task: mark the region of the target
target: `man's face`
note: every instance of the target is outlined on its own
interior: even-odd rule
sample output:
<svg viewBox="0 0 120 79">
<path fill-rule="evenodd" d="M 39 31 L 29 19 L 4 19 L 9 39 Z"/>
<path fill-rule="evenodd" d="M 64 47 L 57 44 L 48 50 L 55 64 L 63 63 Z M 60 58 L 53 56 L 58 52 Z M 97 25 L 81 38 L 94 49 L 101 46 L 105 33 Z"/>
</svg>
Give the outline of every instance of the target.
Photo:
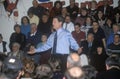
<svg viewBox="0 0 120 79">
<path fill-rule="evenodd" d="M 37 26 L 36 25 L 32 25 L 31 28 L 31 33 L 33 33 L 37 31 Z"/>
<path fill-rule="evenodd" d="M 43 15 L 42 18 L 42 20 L 45 24 L 48 20 L 48 16 L 47 15 Z"/>
<path fill-rule="evenodd" d="M 53 23 L 53 28 L 56 30 L 62 27 L 62 22 L 59 22 L 57 18 L 53 18 L 53 22 L 52 25 Z"/>
<path fill-rule="evenodd" d="M 88 35 L 87 40 L 89 42 L 93 42 L 94 38 L 93 35 Z"/>
<path fill-rule="evenodd" d="M 115 35 L 114 37 L 114 41 L 115 43 L 119 43 L 120 42 L 120 38 L 119 35 Z"/>
<path fill-rule="evenodd" d="M 33 0 L 32 5 L 33 3 L 33 7 L 37 7 L 38 5 L 38 4 L 37 0 Z"/>
<path fill-rule="evenodd" d="M 12 46 L 12 51 L 15 52 L 19 50 L 19 46 L 15 45 Z"/>
<path fill-rule="evenodd" d="M 92 27 L 93 25 L 93 29 L 98 29 L 99 25 L 97 24 L 99 23 L 93 22 Z"/>
<path fill-rule="evenodd" d="M 113 32 L 116 33 L 119 31 L 119 27 L 117 25 L 113 25 Z"/>
<path fill-rule="evenodd" d="M 74 6 L 73 5 L 75 4 L 75 0 L 70 0 L 70 5 Z"/>
<path fill-rule="evenodd" d="M 71 21 L 71 20 L 69 16 L 68 15 L 65 19 L 65 22 L 68 23 Z"/>
<path fill-rule="evenodd" d="M 76 26 L 74 27 L 76 32 L 80 32 L 80 27 L 78 25 L 74 25 Z"/>
</svg>

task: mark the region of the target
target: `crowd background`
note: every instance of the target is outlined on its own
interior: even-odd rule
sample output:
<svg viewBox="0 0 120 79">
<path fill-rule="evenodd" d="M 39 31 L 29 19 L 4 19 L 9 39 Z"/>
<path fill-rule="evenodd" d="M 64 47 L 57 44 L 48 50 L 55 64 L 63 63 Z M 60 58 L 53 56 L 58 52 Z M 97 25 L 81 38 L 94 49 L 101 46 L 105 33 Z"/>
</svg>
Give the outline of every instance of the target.
<svg viewBox="0 0 120 79">
<path fill-rule="evenodd" d="M 21 60 L 23 65 L 22 71 L 24 71 L 24 75 L 21 76 L 26 77 L 30 77 L 34 78 L 41 79 L 41 77 L 47 77 L 47 79 L 51 78 L 53 79 L 57 79 L 57 78 L 61 79 L 65 77 L 65 78 L 69 79 L 67 76 L 71 77 L 70 72 L 71 67 L 75 66 L 81 69 L 80 67 L 82 67 L 86 66 L 84 65 L 89 65 L 93 66 L 96 70 L 95 71 L 96 73 L 100 73 L 107 70 L 111 69 L 111 67 L 117 69 L 118 74 L 117 72 L 118 77 L 120 77 L 119 73 L 120 71 L 120 63 L 119 59 L 120 51 L 120 0 L 118 1 L 118 5 L 117 7 L 113 7 L 108 4 L 108 0 L 102 0 L 104 1 L 103 5 L 97 7 L 97 3 L 96 1 L 92 1 L 91 3 L 91 7 L 89 8 L 84 7 L 80 8 L 76 5 L 75 4 L 75 0 L 70 0 L 70 5 L 66 6 L 68 7 L 63 7 L 62 3 L 60 1 L 56 1 L 53 7 L 49 10 L 41 6 L 39 6 L 38 2 L 35 0 L 32 1 L 33 6 L 28 9 L 27 12 L 27 16 L 23 16 L 21 19 L 21 23 L 19 25 L 18 23 L 14 25 L 14 28 L 11 28 L 15 31 L 9 36 L 9 43 L 5 42 L 3 38 L 2 34 L 0 34 L 0 44 L 1 62 L 5 63 L 4 62 L 4 58 L 9 57 L 17 57 L 17 59 Z M 61 73 L 61 61 L 58 59 L 53 57 L 52 59 L 50 56 L 51 52 L 51 49 L 38 54 L 39 53 L 32 55 L 28 55 L 27 52 L 33 45 L 37 48 L 45 44 L 50 34 L 55 31 L 52 27 L 52 21 L 53 17 L 57 16 L 60 15 L 64 18 L 63 28 L 71 33 L 73 37 L 77 42 L 79 46 L 83 48 L 82 53 L 78 55 L 78 54 L 72 52 L 78 52 L 71 49 L 70 55 L 68 56 L 67 63 L 66 67 L 67 65 L 68 72 L 67 70 L 64 77 L 64 73 Z M 107 57 L 110 57 L 116 60 L 114 64 L 111 65 L 111 61 L 110 63 L 108 62 L 112 60 Z M 103 74 L 97 74 L 99 75 L 95 78 L 101 79 L 101 76 L 103 76 Z M 7 73 L 7 72 L 3 68 L 3 73 Z M 82 70 L 76 69 L 83 72 L 84 68 Z M 88 79 L 93 79 L 89 77 Z M 86 75 L 84 74 L 82 73 L 82 75 Z M 105 65 L 107 64 L 108 66 Z"/>
</svg>

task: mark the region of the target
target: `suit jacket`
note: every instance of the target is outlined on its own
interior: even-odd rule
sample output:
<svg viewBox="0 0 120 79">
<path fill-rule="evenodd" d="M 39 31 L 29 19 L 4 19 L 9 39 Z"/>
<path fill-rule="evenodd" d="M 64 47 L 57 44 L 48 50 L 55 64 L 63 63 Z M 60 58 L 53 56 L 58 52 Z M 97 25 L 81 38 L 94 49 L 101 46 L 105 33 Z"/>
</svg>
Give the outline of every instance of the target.
<svg viewBox="0 0 120 79">
<path fill-rule="evenodd" d="M 27 44 L 34 44 L 36 47 L 38 43 L 41 42 L 41 32 L 38 31 L 33 35 L 32 36 L 30 32 L 28 35 Z"/>
<path fill-rule="evenodd" d="M 84 53 L 89 56 L 91 54 L 95 51 L 96 51 L 97 46 L 98 44 L 94 41 L 92 42 L 92 46 L 90 47 L 87 45 L 89 44 L 86 39 L 84 42 L 83 40 L 80 44 L 80 47 L 83 47 L 83 52 L 81 53 Z"/>
</svg>

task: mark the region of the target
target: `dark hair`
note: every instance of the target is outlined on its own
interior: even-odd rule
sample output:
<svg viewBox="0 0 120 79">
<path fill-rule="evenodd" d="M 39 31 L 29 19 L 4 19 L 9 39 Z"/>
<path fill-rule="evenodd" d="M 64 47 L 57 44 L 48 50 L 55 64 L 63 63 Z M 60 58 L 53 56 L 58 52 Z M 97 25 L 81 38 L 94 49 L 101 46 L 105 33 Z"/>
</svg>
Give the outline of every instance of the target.
<svg viewBox="0 0 120 79">
<path fill-rule="evenodd" d="M 79 23 L 75 23 L 74 27 L 75 26 L 77 26 L 81 27 L 81 24 Z"/>
<path fill-rule="evenodd" d="M 54 56 L 51 56 L 48 62 L 48 63 L 51 67 L 53 71 L 53 72 L 60 71 L 61 71 L 61 69 L 62 61 L 58 58 Z"/>
<path fill-rule="evenodd" d="M 32 10 L 28 10 L 27 13 L 27 15 L 32 14 L 33 14 Z"/>
<path fill-rule="evenodd" d="M 28 22 L 29 23 L 30 23 L 28 17 L 27 16 L 23 16 L 21 20 L 21 24 L 23 24 L 23 19 L 26 18 Z"/>
<path fill-rule="evenodd" d="M 109 67 L 112 66 L 116 66 L 120 67 L 120 57 L 118 56 L 111 56 L 107 58 L 105 62 Z"/>
<path fill-rule="evenodd" d="M 99 26 L 98 20 L 97 22 L 96 20 L 92 22 L 92 24 L 93 26 L 93 23 L 97 23 Z"/>
<path fill-rule="evenodd" d="M 107 25 L 107 21 L 110 20 L 111 21 L 111 25 L 113 25 L 112 19 L 111 18 L 107 18 L 105 21 L 105 25 Z"/>
<path fill-rule="evenodd" d="M 58 21 L 63 23 L 64 22 L 64 18 L 60 15 L 56 16 L 52 19 L 56 18 Z"/>
<path fill-rule="evenodd" d="M 35 70 L 36 75 L 35 73 L 35 75 L 36 79 L 52 79 L 50 78 L 54 75 L 53 74 L 51 67 L 47 64 L 41 64 L 43 65 L 38 65 Z M 43 69 L 44 66 L 46 69 Z"/>
<path fill-rule="evenodd" d="M 0 38 L 4 39 L 3 38 L 2 33 L 1 35 L 0 33 Z"/>
<path fill-rule="evenodd" d="M 87 66 L 83 66 L 82 69 L 85 75 L 85 79 L 95 79 L 97 72 L 97 71 L 94 67 L 90 65 L 85 65 Z"/>
<path fill-rule="evenodd" d="M 14 32 L 17 26 L 18 27 L 20 28 L 20 25 L 19 24 L 15 24 L 14 27 Z"/>
<path fill-rule="evenodd" d="M 84 26 L 85 24 L 86 26 L 86 22 L 87 18 L 90 18 L 91 22 L 91 26 L 93 21 L 93 20 L 91 16 L 87 16 L 85 20 Z"/>
<path fill-rule="evenodd" d="M 116 35 L 119 36 L 120 39 L 120 34 L 114 34 L 114 38 Z"/>
<path fill-rule="evenodd" d="M 60 1 L 56 1 L 54 4 L 54 6 L 55 8 L 57 4 L 60 4 L 61 7 L 59 8 L 62 8 L 62 3 Z"/>
</svg>

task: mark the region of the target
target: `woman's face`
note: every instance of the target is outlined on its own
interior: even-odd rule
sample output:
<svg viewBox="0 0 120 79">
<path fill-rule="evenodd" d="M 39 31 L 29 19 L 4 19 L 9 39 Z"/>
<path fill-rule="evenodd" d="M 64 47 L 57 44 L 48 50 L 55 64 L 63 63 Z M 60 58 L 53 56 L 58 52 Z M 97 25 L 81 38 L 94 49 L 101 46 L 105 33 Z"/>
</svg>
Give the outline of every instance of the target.
<svg viewBox="0 0 120 79">
<path fill-rule="evenodd" d="M 23 24 L 27 24 L 28 22 L 27 18 L 23 18 Z"/>
<path fill-rule="evenodd" d="M 102 47 L 98 47 L 97 50 L 97 52 L 99 55 L 102 54 L 102 49 L 103 51 Z"/>
<path fill-rule="evenodd" d="M 102 11 L 99 11 L 98 13 L 98 17 L 103 17 L 103 15 Z"/>
<path fill-rule="evenodd" d="M 16 27 L 15 30 L 16 33 L 20 33 L 21 29 L 20 31 L 20 27 Z"/>
</svg>

